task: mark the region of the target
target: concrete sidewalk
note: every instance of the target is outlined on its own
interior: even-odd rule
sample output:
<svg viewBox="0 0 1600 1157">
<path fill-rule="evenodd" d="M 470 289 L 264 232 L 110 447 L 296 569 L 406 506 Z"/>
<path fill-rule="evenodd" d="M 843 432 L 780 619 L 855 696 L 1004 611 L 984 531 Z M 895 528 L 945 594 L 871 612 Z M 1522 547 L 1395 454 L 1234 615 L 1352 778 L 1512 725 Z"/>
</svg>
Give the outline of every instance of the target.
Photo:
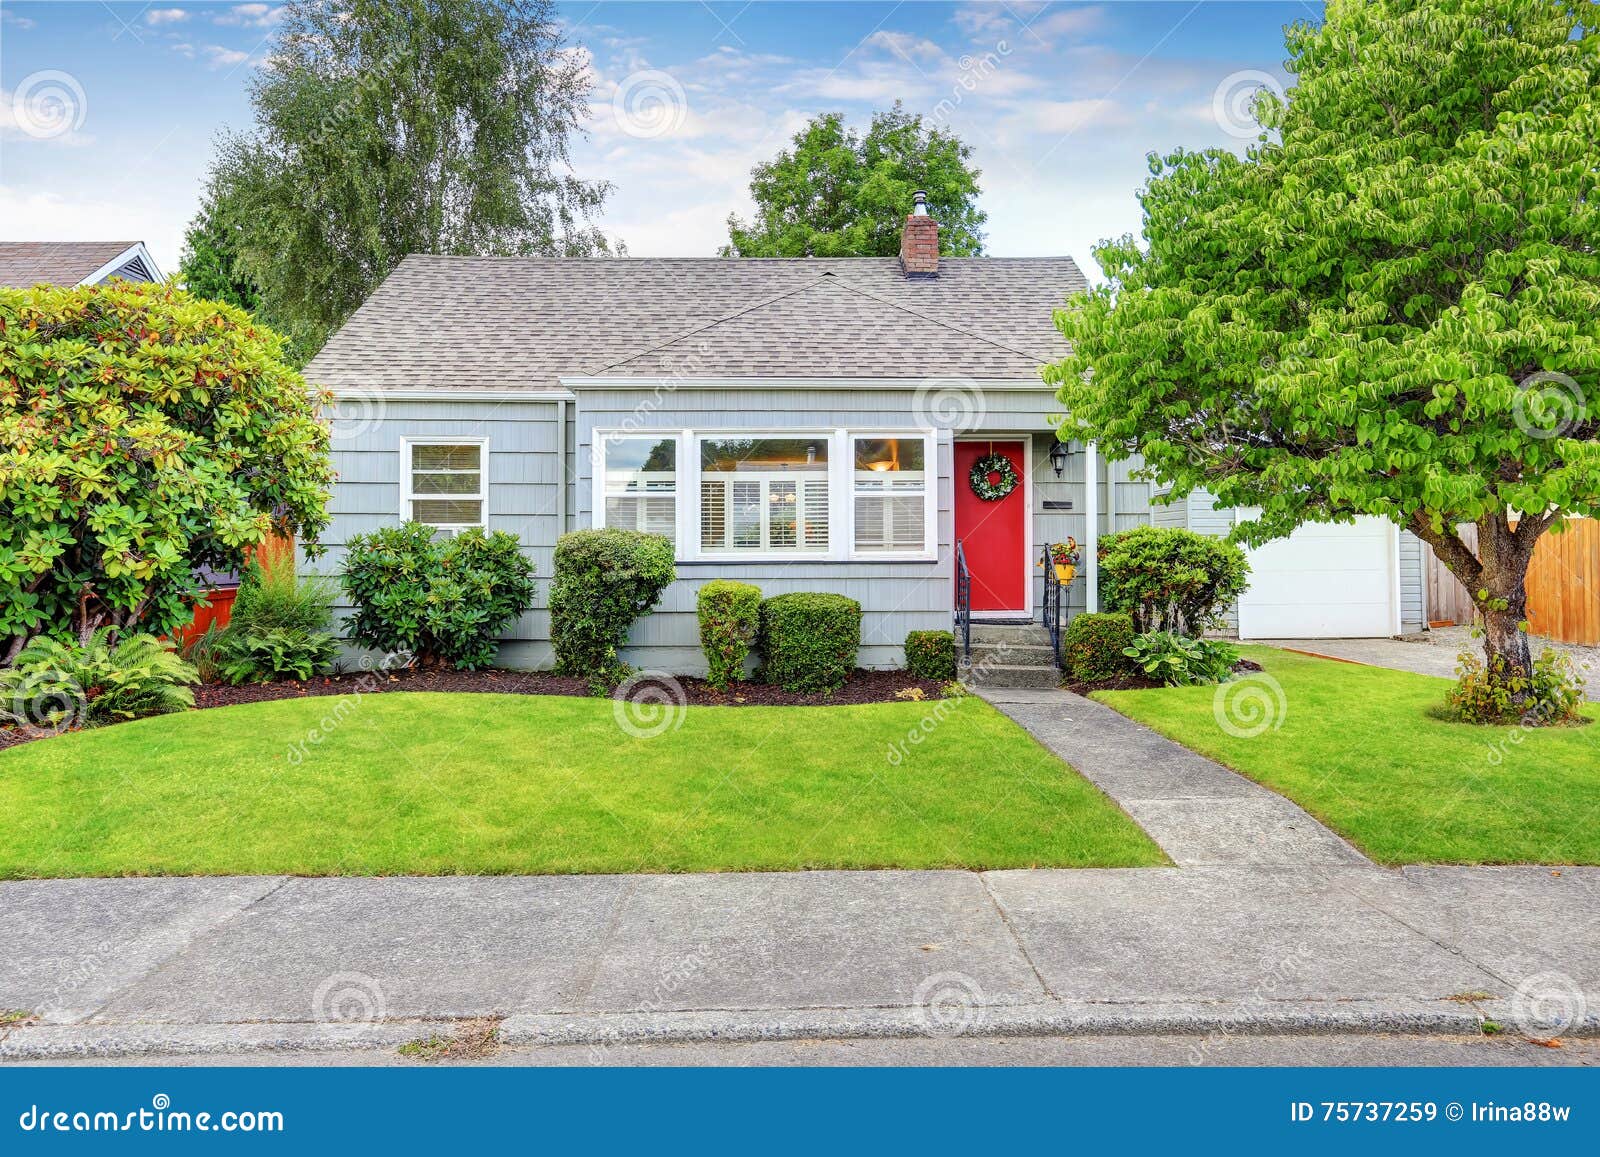
<svg viewBox="0 0 1600 1157">
<path fill-rule="evenodd" d="M 1393 872 L 1359 866 L 1300 868 L 1214 866 L 1172 869 L 963 872 L 854 872 L 602 877 L 313 879 L 285 878 L 71 880 L 0 883 L 0 1009 L 25 1010 L 35 1018 L 0 1037 L 0 1059 L 394 1047 L 461 1018 L 499 1017 L 505 1043 L 578 1043 L 601 1050 L 625 1042 L 944 1036 L 1023 1036 L 1179 1033 L 1213 1042 L 1259 1032 L 1474 1032 L 1485 1017 L 1516 1033 L 1590 1035 L 1600 1028 L 1600 870 L 1425 868 Z"/>
</svg>

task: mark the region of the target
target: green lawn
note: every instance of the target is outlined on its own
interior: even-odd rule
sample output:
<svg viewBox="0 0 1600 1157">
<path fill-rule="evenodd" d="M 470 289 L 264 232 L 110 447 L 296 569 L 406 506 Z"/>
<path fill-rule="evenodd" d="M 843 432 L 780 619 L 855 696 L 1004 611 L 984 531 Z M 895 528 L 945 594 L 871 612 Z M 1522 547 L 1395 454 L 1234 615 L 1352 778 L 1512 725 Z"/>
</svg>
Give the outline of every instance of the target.
<svg viewBox="0 0 1600 1157">
<path fill-rule="evenodd" d="M 482 694 L 385 693 L 357 699 L 309 698 L 190 712 L 44 740 L 0 753 L 0 877 L 225 873 L 364 874 L 545 873 L 904 867 L 1139 866 L 1166 862 L 1156 845 L 1092 786 L 981 700 L 809 708 L 687 708 L 677 729 L 646 739 L 622 731 L 610 700 Z M 920 744 L 906 744 L 907 736 L 941 714 Z M 314 726 L 327 731 L 320 743 L 305 742 Z"/>
<path fill-rule="evenodd" d="M 1282 685 L 1280 725 L 1253 737 L 1229 735 L 1219 724 L 1215 708 L 1218 688 L 1204 687 L 1098 693 L 1094 696 L 1123 713 L 1285 795 L 1382 862 L 1600 864 L 1600 726 L 1546 728 L 1482 727 L 1449 722 L 1438 715 L 1449 680 L 1301 656 L 1270 648 L 1242 648 Z M 1236 683 L 1224 686 L 1235 696 L 1243 688 Z"/>
</svg>

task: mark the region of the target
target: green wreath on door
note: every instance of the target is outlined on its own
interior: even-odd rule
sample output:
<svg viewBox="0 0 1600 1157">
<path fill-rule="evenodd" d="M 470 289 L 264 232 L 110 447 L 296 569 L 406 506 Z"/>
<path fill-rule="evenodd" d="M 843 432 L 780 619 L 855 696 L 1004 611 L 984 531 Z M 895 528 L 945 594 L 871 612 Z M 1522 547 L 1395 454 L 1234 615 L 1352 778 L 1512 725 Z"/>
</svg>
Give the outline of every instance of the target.
<svg viewBox="0 0 1600 1157">
<path fill-rule="evenodd" d="M 969 484 L 973 493 L 983 501 L 997 501 L 1006 497 L 1016 488 L 1020 480 L 1012 462 L 1002 454 L 991 453 L 975 461 L 969 474 Z M 996 480 L 991 481 L 990 475 L 997 475 Z"/>
</svg>

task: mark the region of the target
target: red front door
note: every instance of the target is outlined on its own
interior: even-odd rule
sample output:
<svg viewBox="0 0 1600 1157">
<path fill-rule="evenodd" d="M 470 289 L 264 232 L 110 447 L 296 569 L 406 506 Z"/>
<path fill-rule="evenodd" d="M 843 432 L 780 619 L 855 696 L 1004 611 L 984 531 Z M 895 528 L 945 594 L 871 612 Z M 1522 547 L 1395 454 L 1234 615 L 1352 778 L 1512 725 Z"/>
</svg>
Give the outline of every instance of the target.
<svg viewBox="0 0 1600 1157">
<path fill-rule="evenodd" d="M 954 444 L 954 514 L 956 539 L 961 540 L 971 576 L 971 608 L 973 612 L 1029 612 L 1026 525 L 1028 506 L 1024 448 L 1022 441 L 959 441 Z M 976 463 L 991 454 L 1002 456 L 1010 462 L 1018 480 L 1014 489 L 1003 497 L 988 501 L 974 493 L 969 476 Z M 998 481 L 997 475 L 989 474 L 990 482 Z"/>
</svg>

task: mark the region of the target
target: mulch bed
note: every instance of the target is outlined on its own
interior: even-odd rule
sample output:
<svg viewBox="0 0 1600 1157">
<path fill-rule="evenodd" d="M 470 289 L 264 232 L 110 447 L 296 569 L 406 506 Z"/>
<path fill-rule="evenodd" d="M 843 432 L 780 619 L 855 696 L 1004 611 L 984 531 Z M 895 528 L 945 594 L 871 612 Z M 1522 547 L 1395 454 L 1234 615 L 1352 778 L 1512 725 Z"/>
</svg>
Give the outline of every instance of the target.
<svg viewBox="0 0 1600 1157">
<path fill-rule="evenodd" d="M 320 677 L 303 683 L 293 681 L 239 686 L 208 684 L 195 688 L 197 709 L 297 697 L 376 693 L 395 691 L 590 696 L 586 680 L 543 673 L 502 670 L 450 671 L 403 670 Z M 849 676 L 844 686 L 831 694 L 796 694 L 758 682 L 736 684 L 723 694 L 699 677 L 673 677 L 687 704 L 713 706 L 771 705 L 802 706 L 865 704 L 896 701 L 911 689 L 919 689 L 925 699 L 943 698 L 942 684 L 919 679 L 903 671 L 856 670 Z M 663 676 L 640 681 L 660 684 Z"/>
<path fill-rule="evenodd" d="M 304 682 L 290 681 L 244 685 L 204 684 L 194 687 L 196 710 L 248 703 L 298 698 L 393 692 L 431 692 L 590 696 L 587 680 L 544 673 L 503 670 L 460 671 L 450 670 L 426 671 L 404 669 L 320 677 Z M 674 677 L 686 704 L 700 706 L 833 706 L 892 702 L 918 698 L 937 699 L 945 697 L 944 685 L 935 681 L 919 679 L 902 670 L 857 670 L 848 677 L 844 686 L 831 694 L 795 694 L 777 687 L 753 682 L 736 684 L 724 694 L 700 678 Z M 0 750 L 48 737 L 54 733 L 0 727 Z M 661 684 L 663 676 L 640 681 L 642 685 Z"/>
</svg>

